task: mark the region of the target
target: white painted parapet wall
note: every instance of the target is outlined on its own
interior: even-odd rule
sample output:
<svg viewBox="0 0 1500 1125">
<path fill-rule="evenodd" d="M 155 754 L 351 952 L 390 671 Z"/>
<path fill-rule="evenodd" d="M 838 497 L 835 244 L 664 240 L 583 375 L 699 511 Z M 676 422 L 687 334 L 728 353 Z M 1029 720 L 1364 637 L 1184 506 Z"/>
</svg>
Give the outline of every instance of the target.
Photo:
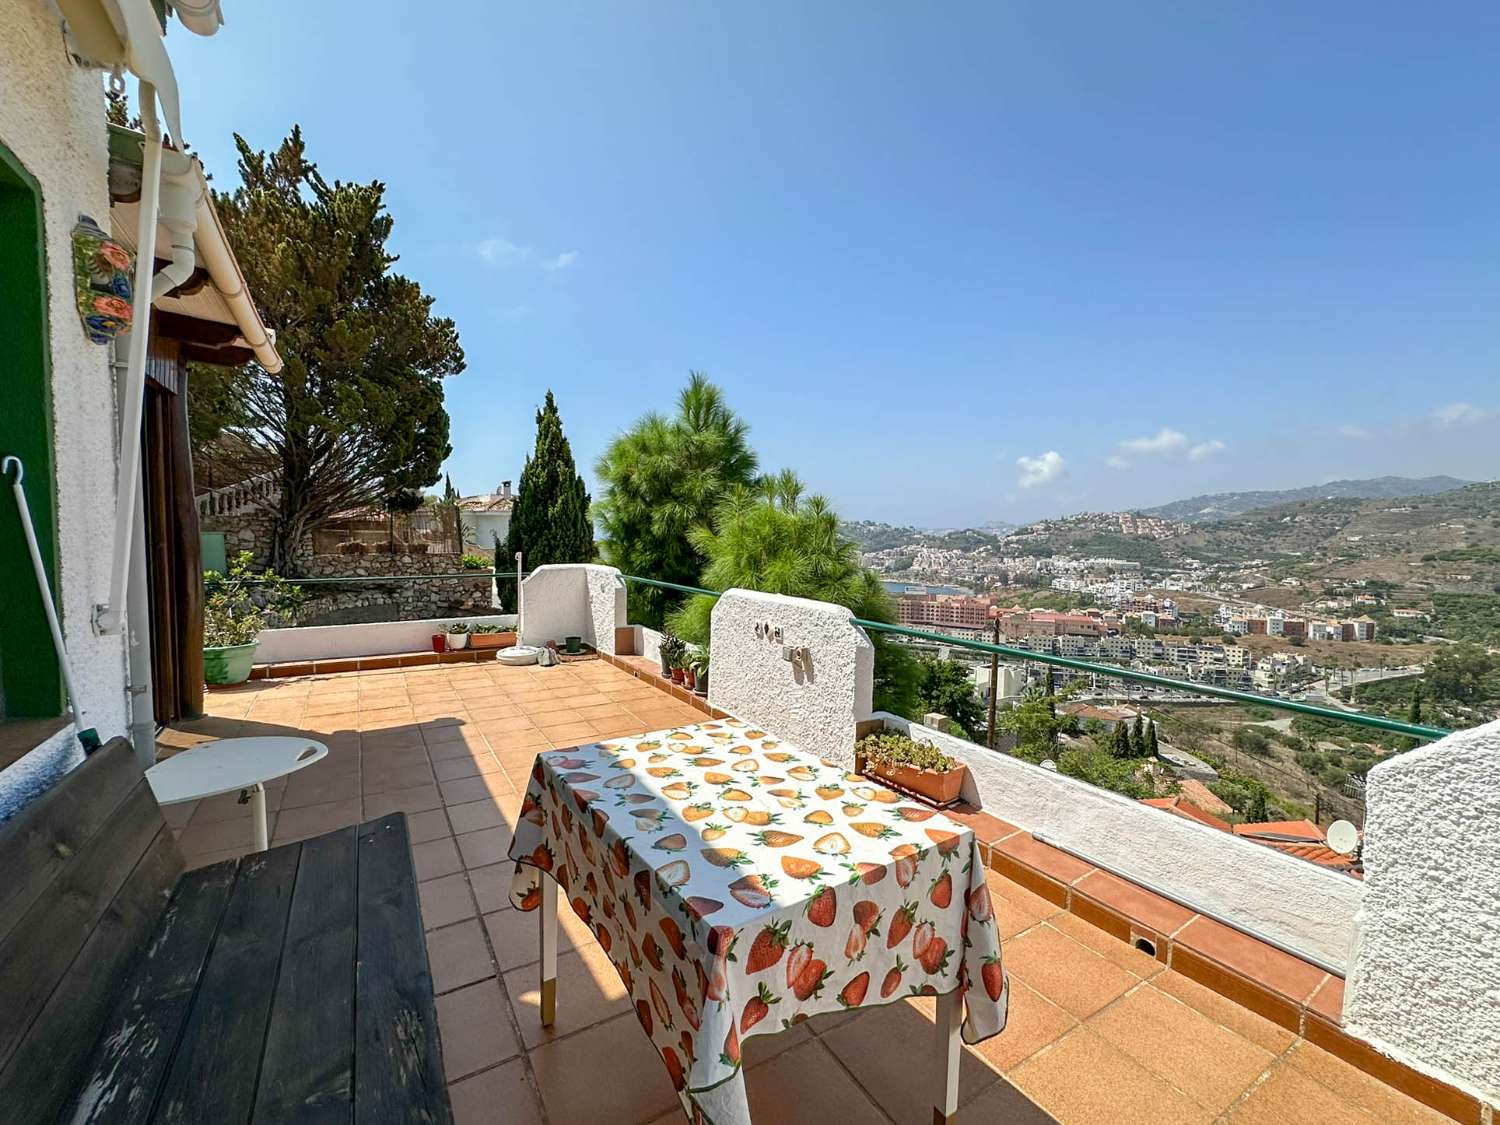
<svg viewBox="0 0 1500 1125">
<path fill-rule="evenodd" d="M 1438 1076 L 1491 1101 L 1500 1099 L 1500 721 L 1453 735 L 1375 766 L 1368 775 L 1364 852 L 1365 893 L 1353 970 L 1348 978 L 1344 1012 L 1346 1029 L 1416 1068 Z"/>
<path fill-rule="evenodd" d="M 562 641 L 569 636 L 577 636 L 602 653 L 615 654 L 615 629 L 626 625 L 626 592 L 620 571 L 613 567 L 589 564 L 546 565 L 533 570 L 523 581 L 522 643 L 536 645 Z"/>
<path fill-rule="evenodd" d="M 1146 805 L 1135 800 L 886 713 L 876 713 L 888 727 L 909 732 L 917 740 L 930 742 L 970 767 L 965 797 L 985 812 L 1032 832 L 1047 842 L 1132 881 L 1141 883 L 1302 955 L 1341 970 L 1347 967 L 1361 894 L 1360 882 L 1350 877 Z"/>
<path fill-rule="evenodd" d="M 711 616 L 710 705 L 768 730 L 808 751 L 852 767 L 856 723 L 871 714 L 874 677 L 874 648 L 867 635 L 852 623 L 853 615 L 847 608 L 809 600 L 732 588 L 717 600 Z M 785 658 L 786 647 L 805 651 L 807 658 L 794 661 Z"/>
<path fill-rule="evenodd" d="M 514 626 L 515 614 L 484 616 L 464 616 L 433 619 L 265 629 L 258 636 L 258 646 L 254 658 L 256 663 L 282 663 L 340 659 L 428 651 L 432 635 L 446 632 L 450 625 L 459 622 L 470 625 Z"/>
</svg>

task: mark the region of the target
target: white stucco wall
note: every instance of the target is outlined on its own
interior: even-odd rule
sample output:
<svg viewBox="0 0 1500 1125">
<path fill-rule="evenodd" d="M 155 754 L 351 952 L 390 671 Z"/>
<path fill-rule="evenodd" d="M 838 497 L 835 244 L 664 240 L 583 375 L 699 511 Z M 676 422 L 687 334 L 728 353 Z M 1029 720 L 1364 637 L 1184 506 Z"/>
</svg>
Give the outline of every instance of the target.
<svg viewBox="0 0 1500 1125">
<path fill-rule="evenodd" d="M 276 663 L 342 659 L 368 656 L 429 651 L 432 634 L 446 631 L 449 625 L 459 622 L 475 625 L 513 626 L 517 620 L 514 614 L 339 625 L 268 629 L 261 632 L 255 658 L 256 663 Z"/>
<path fill-rule="evenodd" d="M 498 561 L 502 570 L 508 568 L 514 571 L 514 558 L 503 558 L 510 522 L 511 512 L 479 512 L 467 511 L 462 514 L 465 545 L 490 551 L 495 549 L 495 537 L 498 536 L 500 557 Z"/>
<path fill-rule="evenodd" d="M 598 565 L 547 565 L 532 571 L 524 580 L 523 643 L 539 645 L 552 641 L 561 642 L 568 636 L 577 636 L 600 651 L 613 655 L 615 651 L 615 628 L 626 625 L 626 590 L 617 568 Z"/>
<path fill-rule="evenodd" d="M 852 624 L 852 613 L 843 607 L 802 599 L 736 589 L 725 592 L 715 604 L 711 619 L 712 666 L 709 689 L 709 704 L 767 729 L 807 751 L 852 766 L 855 723 L 871 714 L 875 649 L 863 631 Z M 783 659 L 783 645 L 807 648 L 810 660 L 803 667 Z M 754 635 L 756 624 L 783 630 L 780 642 Z"/>
<path fill-rule="evenodd" d="M 989 813 L 1129 879 L 1150 884 L 1189 903 L 1341 970 L 1349 963 L 1361 893 L 1360 881 L 1146 805 L 1115 793 L 882 712 L 886 724 L 933 743 L 970 766 L 965 797 Z"/>
<path fill-rule="evenodd" d="M 1500 721 L 1448 737 L 1378 765 L 1368 775 L 1364 857 L 1366 876 L 1359 937 L 1346 993 L 1344 1017 L 1348 1029 L 1413 1066 L 1435 1074 L 1492 1101 L 1500 1098 Z"/>
<path fill-rule="evenodd" d="M 74 304 L 71 259 L 71 231 L 80 213 L 88 214 L 108 230 L 107 149 L 100 74 L 71 65 L 53 6 L 33 0 L 0 0 L 0 140 L 40 184 L 44 203 L 58 529 L 59 588 L 65 636 L 87 718 L 104 739 L 126 732 L 125 647 L 122 637 L 95 637 L 91 624 L 92 605 L 106 598 L 112 551 L 117 432 L 114 391 L 106 349 L 84 338 Z M 0 773 L 0 795 L 9 784 Z"/>
</svg>

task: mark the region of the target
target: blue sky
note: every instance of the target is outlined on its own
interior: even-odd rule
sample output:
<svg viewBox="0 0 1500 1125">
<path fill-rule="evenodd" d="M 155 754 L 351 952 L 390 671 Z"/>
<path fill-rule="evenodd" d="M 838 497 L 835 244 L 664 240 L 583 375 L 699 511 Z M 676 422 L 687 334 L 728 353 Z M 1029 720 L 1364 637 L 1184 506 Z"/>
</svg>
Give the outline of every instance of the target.
<svg viewBox="0 0 1500 1125">
<path fill-rule="evenodd" d="M 234 181 L 232 130 L 269 148 L 297 121 L 329 178 L 386 181 L 401 263 L 458 323 L 469 369 L 448 383 L 455 481 L 467 492 L 519 477 L 539 400 L 551 386 L 585 477 L 610 438 L 646 409 L 670 407 L 690 368 L 708 371 L 748 422 L 765 467 L 792 466 L 846 516 L 941 526 L 1158 503 L 1200 492 L 1289 486 L 1384 473 L 1494 477 L 1500 407 L 1500 9 L 1491 3 L 1029 4 L 444 3 L 238 1 L 215 39 L 199 40 L 174 26 L 169 44 L 184 92 L 184 128 L 222 187 Z"/>
</svg>

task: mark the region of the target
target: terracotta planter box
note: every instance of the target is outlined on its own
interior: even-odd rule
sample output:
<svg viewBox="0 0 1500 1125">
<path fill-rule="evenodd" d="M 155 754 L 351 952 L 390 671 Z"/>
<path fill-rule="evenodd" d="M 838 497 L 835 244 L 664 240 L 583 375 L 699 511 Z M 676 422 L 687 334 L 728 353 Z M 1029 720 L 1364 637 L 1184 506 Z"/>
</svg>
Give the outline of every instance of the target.
<svg viewBox="0 0 1500 1125">
<path fill-rule="evenodd" d="M 474 633 L 470 635 L 470 647 L 474 649 L 497 649 L 511 647 L 517 643 L 517 634 L 512 631 L 495 633 Z"/>
<path fill-rule="evenodd" d="M 939 806 L 945 806 L 958 800 L 961 792 L 963 780 L 967 772 L 967 766 L 960 763 L 946 772 L 902 766 L 889 766 L 866 759 L 863 772 L 923 798 Z"/>
</svg>

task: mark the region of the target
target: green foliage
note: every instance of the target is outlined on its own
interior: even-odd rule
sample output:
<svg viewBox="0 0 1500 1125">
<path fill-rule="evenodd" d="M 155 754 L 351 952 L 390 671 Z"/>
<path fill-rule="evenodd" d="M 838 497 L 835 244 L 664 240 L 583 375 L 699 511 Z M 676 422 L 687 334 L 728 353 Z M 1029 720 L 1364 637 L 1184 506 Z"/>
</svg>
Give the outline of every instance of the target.
<svg viewBox="0 0 1500 1125">
<path fill-rule="evenodd" d="M 1155 758 L 1158 754 L 1158 747 L 1157 726 L 1156 722 L 1150 721 L 1146 728 L 1146 757 L 1151 758 Z"/>
<path fill-rule="evenodd" d="M 952 660 L 944 660 L 921 655 L 916 661 L 919 672 L 918 692 L 924 712 L 938 712 L 952 720 L 966 737 L 973 738 L 983 727 L 985 715 L 971 679 L 968 665 Z"/>
<path fill-rule="evenodd" d="M 857 753 L 862 754 L 866 760 L 879 763 L 888 767 L 901 766 L 945 772 L 954 768 L 955 760 L 930 743 L 916 741 L 896 731 L 881 731 L 861 739 L 857 745 Z"/>
<path fill-rule="evenodd" d="M 251 553 L 243 550 L 227 561 L 227 574 L 205 570 L 204 644 L 207 648 L 237 646 L 254 642 L 265 627 L 269 617 L 291 619 L 303 603 L 302 591 L 270 570 L 258 576 L 251 569 Z"/>
<path fill-rule="evenodd" d="M 737 587 L 828 602 L 848 608 L 859 618 L 893 623 L 894 604 L 878 578 L 861 565 L 857 548 L 838 534 L 838 519 L 824 497 L 803 497 L 801 482 L 788 470 L 750 487 L 736 485 L 716 507 L 709 527 L 694 528 L 688 538 L 708 562 L 700 580 L 706 588 L 721 591 Z M 879 633 L 871 638 L 875 648 L 874 707 L 908 717 L 919 715 L 918 668 L 911 652 Z M 707 642 L 714 598 L 694 595 L 667 617 L 671 631 L 697 644 Z"/>
<path fill-rule="evenodd" d="M 1094 747 L 1080 745 L 1064 749 L 1056 759 L 1059 772 L 1136 799 L 1150 796 L 1152 792 L 1151 784 L 1139 776 L 1139 763 L 1132 759 L 1122 759 L 1117 754 Z"/>
<path fill-rule="evenodd" d="M 284 369 L 274 376 L 252 363 L 236 386 L 244 412 L 232 418 L 198 418 L 199 431 L 221 429 L 218 447 L 232 452 L 249 473 L 274 468 L 282 480 L 270 553 L 272 564 L 285 571 L 301 538 L 342 511 L 378 503 L 382 498 L 434 483 L 450 450 L 441 379 L 464 370 L 464 357 L 453 321 L 432 316 L 432 301 L 414 281 L 391 271 L 396 259 L 386 248 L 394 222 L 385 207 L 383 183 L 328 183 L 307 156 L 299 127 L 274 152 L 258 152 L 237 135 L 240 187 L 213 197 L 230 241 L 267 325 L 275 330 Z M 213 406 L 199 395 L 197 408 Z"/>
<path fill-rule="evenodd" d="M 1112 738 L 1112 754 L 1115 758 L 1123 760 L 1132 759 L 1135 755 L 1128 725 L 1122 722 L 1117 722 L 1114 728 Z"/>
<path fill-rule="evenodd" d="M 1473 705 L 1500 697 L 1500 655 L 1492 655 L 1476 644 L 1460 644 L 1442 649 L 1429 664 L 1423 680 L 1435 701 Z"/>
<path fill-rule="evenodd" d="M 1235 729 L 1231 737 L 1231 742 L 1235 747 L 1243 752 L 1267 758 L 1272 752 L 1270 739 L 1264 731 L 1251 726 L 1243 726 Z"/>
<path fill-rule="evenodd" d="M 1500 645 L 1500 594 L 1463 594 L 1433 593 L 1432 598 L 1433 610 L 1432 619 L 1425 631 L 1455 640 L 1472 642 L 1483 645 Z"/>
<path fill-rule="evenodd" d="M 725 404 L 721 390 L 696 371 L 679 396 L 677 414 L 670 419 L 654 413 L 645 416 L 612 442 L 595 465 L 604 493 L 593 509 L 603 536 L 599 545 L 602 558 L 625 573 L 686 585 L 697 585 L 706 560 L 690 539 L 692 529 L 709 527 L 713 511 L 732 487 L 752 484 L 758 463 L 747 442 L 748 427 Z M 638 587 L 631 590 L 631 620 L 659 629 L 676 594 L 654 587 Z"/>
<path fill-rule="evenodd" d="M 1029 688 L 1015 705 L 997 714 L 996 726 L 1002 731 L 1012 735 L 1017 739 L 1018 756 L 1039 760 L 1055 747 L 1060 733 L 1078 728 L 1073 716 L 1057 714 L 1055 696 L 1040 687 Z"/>
<path fill-rule="evenodd" d="M 1219 779 L 1208 784 L 1209 791 L 1226 803 L 1247 823 L 1263 822 L 1270 818 L 1269 802 L 1273 795 L 1270 789 L 1258 779 L 1227 769 L 1221 769 Z"/>
<path fill-rule="evenodd" d="M 664 633 L 659 644 L 659 648 L 662 658 L 670 669 L 683 668 L 687 653 L 687 647 L 683 640 L 671 633 Z"/>
<path fill-rule="evenodd" d="M 467 553 L 461 556 L 460 563 L 462 568 L 466 570 L 483 570 L 488 568 L 488 565 L 482 557 Z"/>
<path fill-rule="evenodd" d="M 524 564 L 528 573 L 543 565 L 590 563 L 595 559 L 592 525 L 589 518 L 589 495 L 577 470 L 551 389 L 547 391 L 543 407 L 536 414 L 537 435 L 534 450 L 525 463 L 509 525 L 506 554 L 511 557 L 524 551 Z"/>
</svg>

